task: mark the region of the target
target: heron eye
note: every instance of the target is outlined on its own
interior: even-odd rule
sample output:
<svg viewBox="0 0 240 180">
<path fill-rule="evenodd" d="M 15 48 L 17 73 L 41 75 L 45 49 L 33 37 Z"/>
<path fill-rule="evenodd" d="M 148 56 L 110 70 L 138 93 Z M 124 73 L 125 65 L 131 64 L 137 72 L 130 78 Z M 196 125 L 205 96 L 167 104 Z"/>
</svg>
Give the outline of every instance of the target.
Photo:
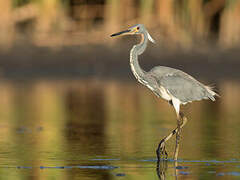
<svg viewBox="0 0 240 180">
<path fill-rule="evenodd" d="M 141 29 L 139 28 L 141 27 L 137 27 L 137 30 Z"/>
</svg>

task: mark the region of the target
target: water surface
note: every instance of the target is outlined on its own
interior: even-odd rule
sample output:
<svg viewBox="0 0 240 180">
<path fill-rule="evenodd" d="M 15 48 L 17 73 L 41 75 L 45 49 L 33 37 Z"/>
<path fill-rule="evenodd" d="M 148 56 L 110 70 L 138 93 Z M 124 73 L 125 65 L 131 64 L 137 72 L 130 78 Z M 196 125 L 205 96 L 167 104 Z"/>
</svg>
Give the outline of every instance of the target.
<svg viewBox="0 0 240 180">
<path fill-rule="evenodd" d="M 240 179 L 240 173 L 240 110 L 240 83 L 233 81 L 224 81 L 218 87 L 221 98 L 215 102 L 203 101 L 194 103 L 184 106 L 183 110 L 189 121 L 183 131 L 181 142 L 178 166 L 171 160 L 174 149 L 174 138 L 167 143 L 170 160 L 161 166 L 157 172 L 155 152 L 158 142 L 176 126 L 176 119 L 174 110 L 166 102 L 155 97 L 149 90 L 135 82 L 125 82 L 113 80 L 81 79 L 79 80 L 37 80 L 25 82 L 2 80 L 0 84 L 0 95 L 1 99 L 0 108 L 0 179 L 84 179 L 88 180 L 99 179 L 156 179 L 160 178 L 173 179 Z"/>
</svg>

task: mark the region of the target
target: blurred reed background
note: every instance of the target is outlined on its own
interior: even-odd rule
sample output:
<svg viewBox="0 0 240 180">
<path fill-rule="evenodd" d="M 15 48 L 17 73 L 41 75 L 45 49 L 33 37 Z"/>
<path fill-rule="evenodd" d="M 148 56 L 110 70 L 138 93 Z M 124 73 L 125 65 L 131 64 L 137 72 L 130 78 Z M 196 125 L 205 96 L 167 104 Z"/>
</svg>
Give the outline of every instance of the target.
<svg viewBox="0 0 240 180">
<path fill-rule="evenodd" d="M 43 46 L 50 46 L 88 44 L 108 44 L 109 39 L 107 35 L 133 24 L 140 23 L 144 24 L 155 34 L 155 38 L 167 43 L 168 46 L 173 47 L 180 45 L 184 47 L 190 47 L 197 42 L 202 43 L 209 42 L 213 42 L 222 47 L 226 48 L 239 46 L 240 40 L 240 0 L 9 0 L 0 2 L 0 43 L 2 48 L 6 48 L 10 47 L 17 41 L 22 39 L 27 40 L 36 45 Z"/>
</svg>

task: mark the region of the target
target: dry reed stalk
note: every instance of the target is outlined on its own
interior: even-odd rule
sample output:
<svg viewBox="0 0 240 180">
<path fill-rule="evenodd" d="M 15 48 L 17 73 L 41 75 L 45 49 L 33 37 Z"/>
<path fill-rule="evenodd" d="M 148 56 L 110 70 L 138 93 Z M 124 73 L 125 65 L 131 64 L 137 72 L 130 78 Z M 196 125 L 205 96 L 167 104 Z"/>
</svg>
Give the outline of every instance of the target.
<svg viewBox="0 0 240 180">
<path fill-rule="evenodd" d="M 62 6 L 61 0 L 40 0 L 37 2 L 38 12 L 39 12 L 38 16 L 36 20 L 35 33 L 33 38 L 35 43 L 39 45 L 61 45 L 61 43 L 64 33 L 67 29 L 69 25 L 72 25 L 69 23 L 69 18 L 68 20 L 65 13 L 65 9 Z"/>
<path fill-rule="evenodd" d="M 149 25 L 154 23 L 154 20 L 152 19 L 153 15 L 154 5 L 153 7 L 154 3 L 154 0 L 150 0 L 146 1 L 145 0 L 141 0 L 140 8 L 139 12 L 140 10 L 140 19 L 142 23 L 148 26 Z"/>
<path fill-rule="evenodd" d="M 221 18 L 219 42 L 222 47 L 231 47 L 236 46 L 240 44 L 240 1 L 236 1 L 232 4 L 229 4 L 225 9 Z"/>
<path fill-rule="evenodd" d="M 119 10 L 119 5 L 120 7 L 121 1 L 119 0 L 107 0 L 107 2 L 105 6 L 105 11 L 104 15 L 105 23 L 105 27 L 106 31 L 110 32 L 114 32 L 118 30 L 119 30 L 121 22 L 121 18 L 122 18 L 121 14 Z"/>
<path fill-rule="evenodd" d="M 189 0 L 188 3 L 189 15 L 190 21 L 189 23 L 191 31 L 194 35 L 200 38 L 202 38 L 206 33 L 204 18 L 204 15 L 202 5 L 203 1 L 201 0 Z"/>
<path fill-rule="evenodd" d="M 158 23 L 159 23 L 161 27 L 161 31 L 163 32 L 164 36 L 162 36 L 163 38 L 166 42 L 165 44 L 170 47 L 175 47 L 176 44 L 180 44 L 184 47 L 187 48 L 191 45 L 191 41 L 185 29 L 181 24 L 179 15 L 180 17 L 179 10 L 177 13 L 176 9 L 176 5 L 174 0 L 156 0 L 157 6 L 157 15 Z"/>
<path fill-rule="evenodd" d="M 17 8 L 12 12 L 12 18 L 14 19 L 12 19 L 14 23 L 22 22 L 27 20 L 36 18 L 38 15 L 39 14 L 38 9 L 36 5 L 36 4 L 31 3 Z"/>
<path fill-rule="evenodd" d="M 14 24 L 12 20 L 12 14 L 13 8 L 12 10 L 12 5 L 11 1 L 1 0 L 0 3 L 0 10 L 1 8 L 0 15 L 0 47 L 5 50 L 7 50 L 12 44 L 14 40 L 15 34 Z"/>
</svg>

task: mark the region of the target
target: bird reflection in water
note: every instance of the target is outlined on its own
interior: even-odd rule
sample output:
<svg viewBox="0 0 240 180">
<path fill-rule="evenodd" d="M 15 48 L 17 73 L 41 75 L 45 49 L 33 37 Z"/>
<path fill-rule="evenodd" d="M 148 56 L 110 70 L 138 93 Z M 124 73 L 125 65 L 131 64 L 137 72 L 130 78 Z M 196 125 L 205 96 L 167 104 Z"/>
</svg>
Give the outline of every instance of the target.
<svg viewBox="0 0 240 180">
<path fill-rule="evenodd" d="M 166 174 L 168 167 L 168 160 L 166 159 L 162 160 L 158 160 L 157 162 L 156 171 L 157 175 L 160 180 L 165 180 L 166 178 Z M 174 161 L 173 166 L 174 164 L 174 171 L 175 179 L 177 180 L 178 178 L 178 165 L 177 161 Z"/>
</svg>

